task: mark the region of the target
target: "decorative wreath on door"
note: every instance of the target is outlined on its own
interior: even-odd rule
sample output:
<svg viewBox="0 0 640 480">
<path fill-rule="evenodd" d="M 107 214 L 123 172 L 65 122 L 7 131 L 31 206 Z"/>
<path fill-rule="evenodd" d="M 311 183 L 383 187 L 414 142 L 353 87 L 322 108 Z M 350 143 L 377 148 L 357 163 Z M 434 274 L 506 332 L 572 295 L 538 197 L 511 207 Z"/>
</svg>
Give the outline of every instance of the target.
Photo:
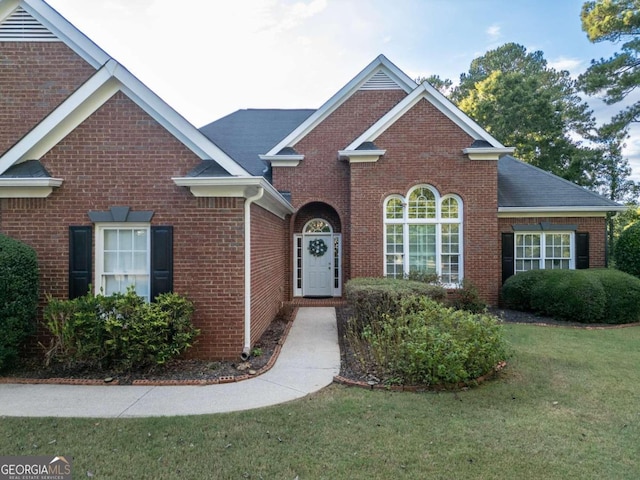
<svg viewBox="0 0 640 480">
<path fill-rule="evenodd" d="M 326 244 L 323 239 L 317 239 L 309 242 L 308 250 L 313 256 L 318 257 L 322 257 L 326 252 L 328 248 Z"/>
</svg>

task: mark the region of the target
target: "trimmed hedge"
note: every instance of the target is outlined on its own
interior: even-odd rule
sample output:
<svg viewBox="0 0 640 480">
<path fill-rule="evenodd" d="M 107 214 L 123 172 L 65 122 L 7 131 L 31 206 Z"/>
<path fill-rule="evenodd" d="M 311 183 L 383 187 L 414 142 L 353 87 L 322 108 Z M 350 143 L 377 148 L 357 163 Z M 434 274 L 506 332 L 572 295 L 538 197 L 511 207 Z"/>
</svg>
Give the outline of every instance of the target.
<svg viewBox="0 0 640 480">
<path fill-rule="evenodd" d="M 520 273 L 509 278 L 502 287 L 501 295 L 505 307 L 523 311 L 529 311 L 563 320 L 585 323 L 602 323 L 619 324 L 640 321 L 640 279 L 620 271 L 611 269 L 589 269 L 587 270 L 536 270 Z"/>
<path fill-rule="evenodd" d="M 640 321 L 640 279 L 627 273 L 613 269 L 595 269 L 590 271 L 603 285 L 606 297 L 605 313 L 602 319 L 603 323 L 616 324 L 631 323 Z"/>
<path fill-rule="evenodd" d="M 36 252 L 30 247 L 4 235 L 0 235 L 0 371 L 10 366 L 17 357 L 25 339 L 34 332 L 38 300 L 39 276 Z"/>
<path fill-rule="evenodd" d="M 345 286 L 345 297 L 348 303 L 352 308 L 354 318 L 362 325 L 371 323 L 385 314 L 393 316 L 399 314 L 403 308 L 411 310 L 412 306 L 407 303 L 416 298 L 425 297 L 442 302 L 446 300 L 446 291 L 442 286 L 418 281 L 388 278 L 368 277 L 351 279 Z"/>
<path fill-rule="evenodd" d="M 396 383 L 430 385 L 456 385 L 460 382 L 467 383 L 493 371 L 496 366 L 508 358 L 508 347 L 501 324 L 495 317 L 447 307 L 429 298 L 423 297 L 416 302 L 414 311 L 391 315 L 384 314 L 377 321 L 364 326 L 360 332 L 354 327 L 351 319 L 348 331 L 348 339 L 354 352 L 364 368 L 376 374 L 387 384 Z"/>
<path fill-rule="evenodd" d="M 602 283 L 586 270 L 546 270 L 539 278 L 537 283 L 532 286 L 531 295 L 531 309 L 544 315 L 566 320 L 584 323 L 597 323 L 601 321 L 605 314 L 606 295 Z"/>
<path fill-rule="evenodd" d="M 622 271 L 640 278 L 640 222 L 636 222 L 624 230 L 620 235 L 615 244 L 614 253 L 615 267 Z"/>
<path fill-rule="evenodd" d="M 163 364 L 190 348 L 199 331 L 193 327 L 191 320 L 194 308 L 190 301 L 174 293 L 160 294 L 153 303 L 147 303 L 131 289 L 127 293 L 107 296 L 89 294 L 72 300 L 59 300 L 50 298 L 44 312 L 45 323 L 52 337 L 50 345 L 46 347 L 45 363 L 58 362 L 70 367 L 77 366 L 89 366 L 124 371 Z"/>
</svg>

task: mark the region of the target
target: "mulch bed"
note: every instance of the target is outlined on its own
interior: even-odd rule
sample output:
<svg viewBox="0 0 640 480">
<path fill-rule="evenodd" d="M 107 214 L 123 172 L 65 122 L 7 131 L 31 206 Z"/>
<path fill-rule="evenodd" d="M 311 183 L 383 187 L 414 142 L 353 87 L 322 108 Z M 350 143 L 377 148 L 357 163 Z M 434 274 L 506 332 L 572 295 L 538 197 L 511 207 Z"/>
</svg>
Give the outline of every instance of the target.
<svg viewBox="0 0 640 480">
<path fill-rule="evenodd" d="M 273 321 L 251 351 L 260 352 L 257 356 L 252 355 L 247 361 L 205 361 L 193 359 L 177 359 L 160 366 L 143 370 L 138 370 L 121 373 L 93 368 L 68 368 L 60 364 L 44 367 L 41 359 L 32 359 L 24 361 L 0 378 L 0 383 L 38 383 L 124 385 L 201 385 L 236 382 L 261 374 L 270 369 L 277 357 L 292 323 L 290 317 L 278 318 Z"/>
<path fill-rule="evenodd" d="M 296 311 L 291 311 L 288 315 L 274 320 L 254 347 L 253 352 L 259 347 L 260 355 L 251 357 L 247 362 L 237 361 L 206 361 L 191 359 L 178 359 L 152 369 L 118 373 L 92 368 L 66 368 L 62 365 L 55 365 L 45 369 L 41 360 L 25 361 L 0 378 L 0 383 L 53 383 L 76 384 L 147 385 L 201 385 L 234 382 L 239 381 L 264 373 L 274 364 L 290 328 Z M 380 379 L 364 368 L 356 359 L 346 339 L 346 325 L 351 313 L 349 307 L 336 307 L 338 334 L 341 357 L 341 369 L 337 380 L 351 385 L 358 385 L 372 388 L 383 385 Z M 508 323 L 517 323 L 592 329 L 603 328 L 617 328 L 640 325 L 639 323 L 625 325 L 585 324 L 561 321 L 525 312 L 494 308 L 489 312 Z M 394 386 L 400 389 L 417 389 L 399 386 Z"/>
<path fill-rule="evenodd" d="M 385 385 L 384 380 L 378 377 L 372 369 L 368 369 L 358 362 L 346 338 L 346 327 L 351 314 L 350 307 L 340 307 L 336 309 L 338 333 L 341 356 L 341 368 L 340 373 L 336 380 L 340 383 L 368 388 L 381 388 L 385 389 L 418 391 L 440 389 L 459 388 L 463 385 L 437 387 Z M 530 313 L 506 309 L 493 308 L 488 311 L 506 323 L 510 323 L 585 329 L 598 329 L 621 328 L 640 325 L 639 323 L 619 325 L 603 324 L 588 324 L 563 321 Z M 476 379 L 476 383 L 480 383 L 494 375 L 490 374 L 480 379 Z M 507 364 L 498 365 L 497 372 Z"/>
</svg>

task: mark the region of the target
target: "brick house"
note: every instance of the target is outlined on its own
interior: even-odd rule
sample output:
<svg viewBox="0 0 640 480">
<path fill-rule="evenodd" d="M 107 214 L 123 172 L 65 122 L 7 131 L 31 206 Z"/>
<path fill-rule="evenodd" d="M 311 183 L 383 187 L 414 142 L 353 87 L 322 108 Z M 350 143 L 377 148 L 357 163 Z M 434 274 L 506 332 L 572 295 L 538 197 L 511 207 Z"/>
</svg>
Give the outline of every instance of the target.
<svg viewBox="0 0 640 480">
<path fill-rule="evenodd" d="M 490 304 L 497 304 L 500 286 L 507 276 L 532 268 L 584 268 L 605 266 L 605 215 L 622 207 L 573 184 L 514 159 L 512 153 L 428 84 L 418 85 L 382 55 L 378 57 L 317 110 L 240 110 L 198 130 L 42 0 L 0 0 L 0 232 L 31 245 L 38 252 L 42 293 L 64 298 L 85 294 L 90 288 L 108 293 L 124 290 L 130 285 L 151 301 L 160 292 L 177 291 L 196 303 L 195 324 L 203 331 L 193 354 L 203 358 L 236 358 L 260 337 L 283 303 L 302 297 L 340 298 L 347 279 L 363 276 L 401 276 L 413 270 L 437 273 L 452 289 L 468 278 Z"/>
</svg>

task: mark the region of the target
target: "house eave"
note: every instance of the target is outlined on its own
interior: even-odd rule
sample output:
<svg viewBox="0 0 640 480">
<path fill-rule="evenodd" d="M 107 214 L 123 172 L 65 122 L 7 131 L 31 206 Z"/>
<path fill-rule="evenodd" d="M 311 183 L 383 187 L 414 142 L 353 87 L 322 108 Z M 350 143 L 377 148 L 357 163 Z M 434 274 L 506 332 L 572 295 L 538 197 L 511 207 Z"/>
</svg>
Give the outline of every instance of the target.
<svg viewBox="0 0 640 480">
<path fill-rule="evenodd" d="M 117 62 L 111 59 L 19 141 L 0 157 L 0 175 L 12 166 L 28 159 L 40 159 L 72 131 L 100 108 L 117 92 L 121 91 L 202 160 L 214 160 L 231 175 L 240 175 L 249 176 L 249 173 L 200 132 Z"/>
<path fill-rule="evenodd" d="M 510 147 L 503 147 L 499 148 L 493 147 L 488 147 L 474 148 L 470 147 L 462 150 L 463 154 L 467 155 L 470 160 L 499 160 L 501 156 L 513 154 L 516 148 Z"/>
<path fill-rule="evenodd" d="M 315 112 L 306 120 L 270 150 L 267 154 L 272 155 L 276 154 L 286 147 L 290 147 L 295 145 L 325 119 L 336 110 L 349 98 L 372 76 L 377 72 L 382 70 L 395 80 L 400 88 L 407 94 L 411 93 L 417 86 L 414 80 L 409 77 L 383 55 L 380 55 L 366 67 L 348 83 L 327 101 Z"/>
<path fill-rule="evenodd" d="M 378 161 L 380 157 L 386 153 L 386 150 L 382 149 L 377 150 L 340 150 L 338 154 L 340 158 L 347 158 L 350 164 L 357 163 L 374 163 Z"/>
<path fill-rule="evenodd" d="M 505 218 L 523 216 L 551 216 L 555 217 L 562 216 L 595 216 L 602 217 L 611 212 L 620 212 L 624 211 L 628 208 L 624 206 L 579 206 L 563 207 L 498 207 L 498 217 Z"/>
<path fill-rule="evenodd" d="M 304 155 L 300 154 L 301 155 L 259 155 L 259 158 L 262 160 L 270 163 L 272 167 L 295 167 L 299 165 L 300 161 L 304 160 Z"/>
<path fill-rule="evenodd" d="M 262 177 L 173 177 L 172 179 L 177 186 L 189 188 L 193 196 L 198 197 L 227 197 L 242 198 L 246 199 L 255 195 L 259 188 L 264 189 L 264 196 L 255 202 L 262 207 L 281 218 L 285 218 L 288 215 L 294 213 L 295 209 L 291 205 L 273 186 Z"/>
<path fill-rule="evenodd" d="M 61 186 L 64 180 L 57 178 L 39 178 L 35 179 L 29 178 L 0 178 L 0 198 L 47 198 L 53 191 L 53 189 Z"/>
</svg>

